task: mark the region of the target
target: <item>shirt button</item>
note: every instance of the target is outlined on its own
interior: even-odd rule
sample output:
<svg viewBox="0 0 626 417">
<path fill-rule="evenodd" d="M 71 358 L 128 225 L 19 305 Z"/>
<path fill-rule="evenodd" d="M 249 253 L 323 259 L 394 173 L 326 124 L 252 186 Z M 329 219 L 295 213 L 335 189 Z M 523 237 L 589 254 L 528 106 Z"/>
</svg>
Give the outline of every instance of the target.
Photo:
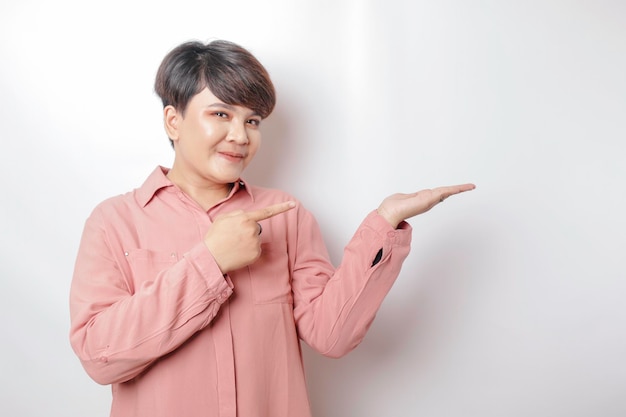
<svg viewBox="0 0 626 417">
<path fill-rule="evenodd" d="M 391 238 L 395 237 L 396 233 L 396 232 L 391 231 L 387 233 L 387 235 L 390 239 Z"/>
</svg>

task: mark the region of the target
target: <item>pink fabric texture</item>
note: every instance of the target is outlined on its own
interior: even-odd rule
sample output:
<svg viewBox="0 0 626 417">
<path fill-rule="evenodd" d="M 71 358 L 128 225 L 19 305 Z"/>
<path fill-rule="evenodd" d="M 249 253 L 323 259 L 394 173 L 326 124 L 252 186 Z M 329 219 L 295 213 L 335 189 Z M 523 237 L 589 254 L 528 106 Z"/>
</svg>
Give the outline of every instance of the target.
<svg viewBox="0 0 626 417">
<path fill-rule="evenodd" d="M 208 417 L 310 417 L 300 346 L 300 339 L 325 356 L 340 357 L 361 343 L 382 301 L 398 275 L 410 248 L 411 228 L 405 221 L 395 230 L 374 211 L 366 217 L 346 247 L 341 264 L 335 269 L 331 264 L 315 218 L 301 205 L 287 212 L 262 221 L 262 256 L 256 263 L 223 276 L 202 239 L 216 215 L 240 209 L 252 210 L 295 198 L 283 192 L 253 186 L 237 181 L 228 197 L 206 212 L 166 178 L 167 168 L 157 167 L 140 188 L 100 203 L 87 219 L 78 253 L 70 294 L 71 344 L 89 375 L 100 384 L 112 384 L 112 417 Z M 375 266 L 372 262 L 381 248 L 383 256 Z"/>
</svg>

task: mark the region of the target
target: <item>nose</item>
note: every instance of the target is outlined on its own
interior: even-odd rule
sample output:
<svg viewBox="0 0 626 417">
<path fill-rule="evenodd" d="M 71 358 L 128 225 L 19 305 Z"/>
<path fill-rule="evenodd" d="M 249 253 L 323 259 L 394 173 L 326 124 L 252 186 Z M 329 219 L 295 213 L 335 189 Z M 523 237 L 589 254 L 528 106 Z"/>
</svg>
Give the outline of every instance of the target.
<svg viewBox="0 0 626 417">
<path fill-rule="evenodd" d="M 240 123 L 233 121 L 230 126 L 229 132 L 228 133 L 227 140 L 242 145 L 248 144 L 249 140 L 248 139 L 247 131 L 244 125 Z"/>
</svg>

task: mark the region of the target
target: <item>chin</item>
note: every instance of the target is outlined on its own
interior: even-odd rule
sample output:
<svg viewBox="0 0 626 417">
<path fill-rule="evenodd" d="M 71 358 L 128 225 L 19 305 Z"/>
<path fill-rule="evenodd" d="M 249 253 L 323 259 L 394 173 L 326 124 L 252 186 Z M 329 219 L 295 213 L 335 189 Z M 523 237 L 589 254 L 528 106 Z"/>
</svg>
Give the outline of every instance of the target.
<svg viewBox="0 0 626 417">
<path fill-rule="evenodd" d="M 222 184 L 230 184 L 235 182 L 239 180 L 241 176 L 242 172 L 243 171 L 238 171 L 240 172 L 229 174 L 231 175 L 223 175 L 219 177 L 218 178 L 218 182 Z"/>
</svg>

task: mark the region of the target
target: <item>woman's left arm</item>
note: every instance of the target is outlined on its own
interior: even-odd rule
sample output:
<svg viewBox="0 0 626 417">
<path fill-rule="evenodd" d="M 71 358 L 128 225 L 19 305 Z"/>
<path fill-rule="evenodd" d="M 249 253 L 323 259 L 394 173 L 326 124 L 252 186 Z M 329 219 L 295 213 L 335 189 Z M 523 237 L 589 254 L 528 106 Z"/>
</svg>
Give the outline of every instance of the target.
<svg viewBox="0 0 626 417">
<path fill-rule="evenodd" d="M 335 271 L 331 265 L 317 224 L 311 215 L 304 210 L 299 210 L 297 249 L 292 274 L 292 288 L 294 296 L 294 315 L 300 337 L 315 350 L 329 357 L 340 357 L 352 350 L 363 340 L 383 300 L 398 276 L 403 262 L 410 250 L 411 227 L 403 220 L 427 211 L 448 197 L 475 188 L 472 184 L 458 186 L 442 187 L 410 194 L 395 194 L 385 199 L 378 208 L 366 217 L 345 249 L 341 263 Z"/>
</svg>

